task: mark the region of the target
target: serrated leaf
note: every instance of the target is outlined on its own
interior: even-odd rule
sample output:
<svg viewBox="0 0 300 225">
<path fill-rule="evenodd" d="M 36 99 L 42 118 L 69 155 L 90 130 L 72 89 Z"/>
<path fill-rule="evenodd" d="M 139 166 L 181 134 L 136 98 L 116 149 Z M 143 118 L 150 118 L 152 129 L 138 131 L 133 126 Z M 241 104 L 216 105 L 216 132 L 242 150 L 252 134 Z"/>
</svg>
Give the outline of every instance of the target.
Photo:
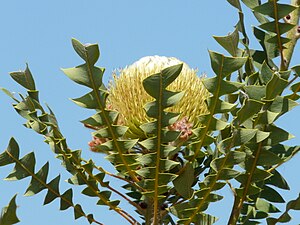
<svg viewBox="0 0 300 225">
<path fill-rule="evenodd" d="M 161 96 L 162 89 L 166 88 L 169 85 L 178 77 L 182 69 L 183 64 L 179 64 L 179 65 L 172 66 L 161 71 L 161 73 L 155 74 L 150 76 L 143 80 L 143 86 L 146 92 L 151 96 L 156 99 L 161 97 L 160 94 Z"/>
<path fill-rule="evenodd" d="M 98 97 L 96 96 L 94 91 L 92 91 L 79 98 L 74 99 L 70 99 L 79 106 L 84 108 L 93 109 L 99 109 L 99 106 Z M 99 91 L 99 95 L 105 96 L 103 95 L 107 94 L 103 92 L 101 94 Z"/>
<path fill-rule="evenodd" d="M 286 190 L 290 190 L 290 188 L 287 182 L 284 178 L 277 170 L 273 170 L 272 172 L 272 176 L 266 180 L 265 181 L 266 184 L 269 184 L 274 186 L 278 188 L 280 188 Z"/>
<path fill-rule="evenodd" d="M 262 189 L 253 184 L 250 184 L 247 192 L 248 195 L 255 195 L 261 192 Z M 236 188 L 235 190 L 237 194 L 237 196 L 242 197 L 242 196 L 244 193 L 245 189 L 243 188 Z"/>
<path fill-rule="evenodd" d="M 8 96 L 14 100 L 15 102 L 19 103 L 19 100 L 15 98 L 13 93 L 12 93 L 8 90 L 4 88 L 1 87 L 0 89 Z"/>
<path fill-rule="evenodd" d="M 279 32 L 278 36 L 279 35 L 281 35 L 287 32 L 295 27 L 296 26 L 288 23 L 283 23 L 276 21 L 271 21 L 273 22 L 269 22 L 259 25 L 260 28 L 273 33 L 277 33 L 278 30 Z"/>
<path fill-rule="evenodd" d="M 89 214 L 88 213 L 87 218 L 90 224 L 91 224 L 95 221 L 94 220 L 93 214 Z"/>
<path fill-rule="evenodd" d="M 267 201 L 263 199 L 259 198 L 257 198 L 255 205 L 258 210 L 268 213 L 276 213 L 281 211 L 273 205 Z"/>
<path fill-rule="evenodd" d="M 296 210 L 300 210 L 300 193 L 298 197 L 298 198 L 289 202 L 288 203 L 286 207 L 286 210 L 292 210 L 290 209 Z"/>
<path fill-rule="evenodd" d="M 233 136 L 230 137 L 225 139 L 219 143 L 218 147 L 221 152 L 227 152 L 232 148 L 236 146 L 239 146 L 247 143 L 256 135 L 257 131 L 256 129 L 250 129 L 240 128 L 242 129 L 235 130 Z"/>
<path fill-rule="evenodd" d="M 30 196 L 34 195 L 47 188 L 46 186 L 46 182 L 48 174 L 49 168 L 49 163 L 47 162 L 32 178 L 29 186 L 24 194 L 26 196 Z"/>
<path fill-rule="evenodd" d="M 125 134 L 128 129 L 128 127 L 124 126 L 116 125 L 112 125 L 110 128 L 112 129 L 106 128 L 108 127 L 102 128 L 92 133 L 92 135 L 98 137 L 103 138 L 107 138 L 111 137 L 112 133 L 117 137 L 121 137 Z"/>
<path fill-rule="evenodd" d="M 267 186 L 264 186 L 262 192 L 260 193 L 260 197 L 265 199 L 271 202 L 279 203 L 283 203 L 285 202 L 281 195 L 276 191 L 272 188 Z"/>
<path fill-rule="evenodd" d="M 16 196 L 18 195 L 15 195 L 10 201 L 8 205 L 9 206 L 4 207 L 2 210 L 0 217 L 0 224 L 3 225 L 10 225 L 15 224 L 19 222 L 20 222 L 16 214 L 17 205 L 16 204 Z"/>
<path fill-rule="evenodd" d="M 216 75 L 221 76 L 219 77 L 223 78 L 231 74 L 241 68 L 245 63 L 247 59 L 248 58 L 242 57 L 226 57 L 223 55 L 215 52 L 209 51 L 211 62 L 211 64 L 212 68 Z"/>
<path fill-rule="evenodd" d="M 262 65 L 261 70 L 260 77 L 262 81 L 266 84 L 271 80 L 274 73 L 274 71 L 270 69 L 270 68 L 265 61 Z"/>
<path fill-rule="evenodd" d="M 240 1 L 232 0 L 227 0 L 231 5 L 237 9 L 241 10 L 241 6 Z"/>
<path fill-rule="evenodd" d="M 259 41 L 259 42 L 264 50 L 265 51 L 260 52 L 260 54 L 257 54 L 259 52 L 256 52 L 256 56 L 257 55 L 261 55 L 260 59 L 261 58 L 263 62 L 266 61 L 270 64 L 272 59 L 278 56 L 279 55 L 279 51 L 277 47 L 277 44 L 271 43 L 268 42 L 268 41 L 271 37 L 271 35 L 255 27 L 253 27 L 253 32 L 255 36 Z M 272 65 L 271 65 L 272 67 L 274 66 Z M 254 55 L 253 57 L 255 58 Z M 273 62 L 272 64 L 274 64 Z"/>
<path fill-rule="evenodd" d="M 247 86 L 242 87 L 245 89 L 245 90 L 249 98 L 255 100 L 259 101 L 263 98 L 264 98 L 266 94 L 266 90 L 265 86 L 251 85 Z"/>
<path fill-rule="evenodd" d="M 296 7 L 291 5 L 285 4 L 281 4 L 277 3 L 274 1 L 270 1 L 254 8 L 253 9 L 254 11 L 268 16 L 274 19 L 275 19 L 279 20 L 288 15 L 293 11 L 297 8 Z"/>
<path fill-rule="evenodd" d="M 96 127 L 102 126 L 105 122 L 101 113 L 98 113 L 84 120 L 80 121 L 81 123 L 90 125 Z M 102 113 L 106 113 L 107 117 L 109 118 L 111 123 L 113 123 L 116 119 L 118 115 L 118 112 L 114 111 L 107 111 L 103 112 L 102 110 Z"/>
<path fill-rule="evenodd" d="M 237 115 L 235 119 L 234 118 L 234 122 L 239 122 L 237 123 L 242 124 L 247 120 L 252 117 L 259 112 L 264 104 L 261 102 L 254 100 L 248 99 L 250 100 L 245 101 L 242 107 L 237 113 Z"/>
<path fill-rule="evenodd" d="M 203 80 L 203 83 L 204 85 L 210 93 L 215 93 L 216 91 L 216 87 L 220 88 L 219 89 L 218 92 L 219 96 L 225 95 L 226 94 L 230 94 L 235 92 L 244 85 L 242 83 L 225 81 L 220 79 L 219 77 L 214 77 L 212 78 L 208 78 Z"/>
<path fill-rule="evenodd" d="M 44 205 L 51 203 L 54 199 L 58 198 L 60 193 L 59 191 L 59 187 L 60 175 L 58 175 L 58 176 L 49 182 L 48 185 L 49 188 L 45 198 L 44 201 Z"/>
<path fill-rule="evenodd" d="M 281 93 L 287 87 L 288 83 L 289 82 L 281 78 L 275 73 L 274 73 L 270 81 L 267 83 L 266 88 L 266 100 L 272 100 Z"/>
<path fill-rule="evenodd" d="M 186 199 L 190 199 L 192 197 L 193 193 L 192 184 L 193 184 L 195 179 L 194 174 L 194 169 L 190 162 L 185 167 L 185 169 L 173 182 L 175 188 L 178 193 Z"/>
<path fill-rule="evenodd" d="M 104 69 L 102 68 L 96 67 L 92 67 L 92 71 L 90 71 L 90 67 L 89 67 L 85 64 L 83 64 L 73 68 L 62 69 L 63 73 L 69 77 L 72 80 L 77 83 L 81 85 L 87 86 L 87 87 L 96 89 L 96 90 L 100 88 L 102 84 L 102 77 L 104 73 Z"/>
<path fill-rule="evenodd" d="M 36 89 L 34 80 L 32 75 L 29 69 L 28 64 L 26 64 L 26 68 L 25 71 L 19 72 L 11 72 L 10 75 L 15 81 L 24 87 L 29 90 L 34 90 Z"/>
<path fill-rule="evenodd" d="M 252 9 L 257 6 L 259 5 L 259 0 L 242 0 L 242 1 L 245 5 L 251 9 Z"/>
<path fill-rule="evenodd" d="M 276 113 L 280 113 L 280 115 L 284 114 L 289 111 L 293 109 L 294 107 L 298 106 L 298 103 L 290 99 L 286 98 L 282 96 L 277 96 L 274 100 L 269 108 L 269 110 Z"/>
<path fill-rule="evenodd" d="M 85 214 L 82 209 L 81 205 L 77 204 L 76 204 L 74 208 L 74 216 L 75 220 L 85 215 Z"/>
<path fill-rule="evenodd" d="M 239 54 L 238 44 L 239 42 L 239 35 L 237 27 L 232 33 L 226 36 L 213 36 L 216 41 L 224 48 L 233 56 L 238 56 Z M 236 2 L 235 0 L 234 2 Z"/>
<path fill-rule="evenodd" d="M 270 151 L 266 150 L 267 149 L 262 149 L 259 157 L 257 163 L 258 166 L 272 166 L 279 163 L 283 162 L 283 160 L 275 154 Z"/>
<path fill-rule="evenodd" d="M 270 125 L 270 131 L 269 129 L 270 135 L 268 138 L 267 144 L 270 146 L 273 146 L 280 143 L 281 142 L 286 141 L 294 137 L 294 136 L 289 133 L 286 131 L 280 128 L 275 126 L 276 125 Z"/>
<path fill-rule="evenodd" d="M 236 104 L 232 104 L 228 102 L 223 101 L 219 99 L 217 99 L 213 97 L 209 97 L 207 100 L 207 104 L 208 108 L 212 108 L 216 109 L 213 111 L 217 114 L 218 113 L 224 113 L 229 112 L 235 109 L 236 108 Z"/>
<path fill-rule="evenodd" d="M 293 70 L 296 74 L 298 76 L 300 76 L 300 65 L 296 65 L 298 66 L 294 66 L 290 69 Z"/>
<path fill-rule="evenodd" d="M 72 177 L 67 180 L 68 182 L 69 183 L 75 185 L 82 185 L 87 183 L 85 181 L 79 173 L 76 173 L 76 174 L 72 176 Z"/>
<path fill-rule="evenodd" d="M 4 179 L 6 180 L 20 180 L 33 174 L 36 161 L 35 160 L 35 156 L 33 152 L 31 152 L 19 160 L 19 163 L 16 163 L 16 164 L 13 171 Z"/>
<path fill-rule="evenodd" d="M 226 168 L 222 169 L 219 173 L 220 174 L 219 177 L 220 180 L 228 180 L 232 179 L 236 177 L 240 174 L 240 172 L 232 169 Z"/>
<path fill-rule="evenodd" d="M 228 127 L 228 123 L 211 116 L 210 114 L 206 115 L 200 115 L 198 119 L 200 123 L 205 125 L 206 123 L 207 125 L 209 121 L 209 130 L 223 130 L 227 125 Z"/>
<path fill-rule="evenodd" d="M 254 170 L 252 175 L 251 176 L 251 182 L 254 183 L 260 181 L 265 180 L 271 177 L 272 175 L 271 173 L 261 169 L 257 168 L 254 169 L 256 170 Z M 246 174 L 242 174 L 236 178 L 236 180 L 243 184 L 244 183 L 247 181 L 248 177 L 248 175 Z"/>
<path fill-rule="evenodd" d="M 68 190 L 64 192 L 61 196 L 60 206 L 60 210 L 65 210 L 72 206 L 73 204 L 72 197 L 73 199 L 73 193 L 72 189 L 68 189 Z"/>
<path fill-rule="evenodd" d="M 92 65 L 94 65 L 97 61 L 98 60 L 100 55 L 99 48 L 97 44 L 86 44 L 84 45 L 74 38 L 72 38 L 72 44 L 74 49 L 77 53 L 83 60 L 88 62 Z"/>
</svg>

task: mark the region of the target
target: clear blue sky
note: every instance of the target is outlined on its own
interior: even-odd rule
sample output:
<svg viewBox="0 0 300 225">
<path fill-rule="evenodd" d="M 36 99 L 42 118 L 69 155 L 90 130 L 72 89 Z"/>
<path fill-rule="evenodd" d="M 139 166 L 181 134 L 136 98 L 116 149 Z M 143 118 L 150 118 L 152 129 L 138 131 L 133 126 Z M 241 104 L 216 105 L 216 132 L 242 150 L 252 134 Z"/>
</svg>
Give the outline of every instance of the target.
<svg viewBox="0 0 300 225">
<path fill-rule="evenodd" d="M 83 42 L 99 43 L 101 52 L 100 66 L 106 67 L 105 79 L 108 80 L 113 69 L 123 67 L 147 55 L 155 55 L 174 56 L 188 63 L 192 67 L 213 76 L 208 55 L 208 50 L 223 51 L 213 39 L 211 35 L 225 35 L 232 30 L 237 21 L 236 11 L 224 0 L 205 1 L 195 0 L 154 0 L 150 1 L 132 0 L 92 0 L 88 1 L 70 0 L 35 1 L 31 0 L 23 1 L 10 0 L 0 2 L 0 86 L 16 92 L 25 92 L 9 78 L 9 72 L 25 68 L 27 61 L 35 77 L 38 88 L 41 92 L 41 99 L 49 104 L 56 113 L 63 132 L 72 148 L 83 150 L 83 155 L 86 159 L 91 158 L 100 165 L 111 167 L 104 161 L 102 155 L 91 153 L 88 149 L 87 143 L 91 138 L 89 131 L 83 128 L 78 121 L 86 118 L 93 113 L 82 109 L 73 104 L 68 98 L 81 96 L 85 90 L 71 82 L 59 69 L 81 64 L 80 58 L 76 55 L 71 46 L 70 40 L 73 36 Z M 13 167 L 0 168 L 0 207 L 6 205 L 12 196 L 17 192 L 18 214 L 22 224 L 40 225 L 69 224 L 88 224 L 83 218 L 74 222 L 72 209 L 62 213 L 58 209 L 60 204 L 57 200 L 49 205 L 42 206 L 45 192 L 33 197 L 21 197 L 30 181 L 26 179 L 18 182 L 1 181 Z M 43 143 L 43 138 L 22 126 L 24 120 L 17 115 L 10 105 L 11 100 L 0 92 L 0 148 L 1 152 L 5 149 L 11 136 L 15 136 L 21 147 L 22 155 L 33 150 L 37 157 L 38 170 L 46 161 L 50 161 L 51 172 L 48 179 L 53 178 L 61 172 L 63 180 L 68 178 L 69 174 L 64 173 L 59 161 L 55 159 L 47 145 Z M 95 218 L 107 225 L 112 224 L 125 224 L 124 220 L 104 207 L 96 206 L 96 199 L 83 198 L 76 195 L 73 201 L 81 203 L 86 211 L 94 213 Z M 299 172 L 300 168 L 300 155 L 297 155 L 293 160 L 282 167 L 281 171 L 286 177 L 293 191 L 283 193 L 287 200 L 294 198 L 298 195 L 300 188 Z M 289 144 L 300 144 L 299 117 L 299 107 L 277 123 L 297 136 Z M 218 216 L 222 217 L 217 225 L 225 224 L 231 203 L 231 193 L 226 190 L 221 193 L 226 195 L 222 203 L 212 204 L 209 211 Z M 247 16 L 249 31 L 256 21 Z M 66 190 L 68 185 L 62 182 L 61 190 Z M 299 223 L 300 217 L 293 213 L 297 219 L 292 224 Z M 296 52 L 298 60 L 300 55 L 298 46 Z M 75 188 L 76 193 L 80 192 L 81 188 Z M 130 207 L 125 206 L 130 212 Z"/>
</svg>

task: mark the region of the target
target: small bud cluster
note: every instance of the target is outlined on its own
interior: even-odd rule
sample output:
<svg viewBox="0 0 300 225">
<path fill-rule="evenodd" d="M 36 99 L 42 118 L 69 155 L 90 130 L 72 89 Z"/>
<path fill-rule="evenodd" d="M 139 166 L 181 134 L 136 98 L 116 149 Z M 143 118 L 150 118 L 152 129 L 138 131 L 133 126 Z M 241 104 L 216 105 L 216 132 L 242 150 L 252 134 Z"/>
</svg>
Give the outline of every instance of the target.
<svg viewBox="0 0 300 225">
<path fill-rule="evenodd" d="M 90 148 L 91 151 L 95 152 L 99 151 L 97 150 L 97 146 L 98 146 L 108 141 L 108 139 L 106 138 L 99 138 L 94 136 L 92 142 L 91 140 L 88 144 Z"/>
<path fill-rule="evenodd" d="M 186 117 L 184 117 L 184 118 L 180 120 L 169 126 L 169 129 L 175 131 L 179 131 L 181 132 L 180 139 L 185 140 L 187 140 L 192 134 L 192 130 L 193 124 L 188 122 L 188 118 Z"/>
</svg>

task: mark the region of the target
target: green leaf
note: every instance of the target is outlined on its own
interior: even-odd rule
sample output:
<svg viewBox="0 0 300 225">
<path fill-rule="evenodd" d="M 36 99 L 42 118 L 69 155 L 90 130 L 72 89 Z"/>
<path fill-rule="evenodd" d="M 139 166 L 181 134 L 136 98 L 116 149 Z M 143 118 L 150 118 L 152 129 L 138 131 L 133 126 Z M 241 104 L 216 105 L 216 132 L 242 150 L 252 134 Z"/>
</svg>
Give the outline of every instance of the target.
<svg viewBox="0 0 300 225">
<path fill-rule="evenodd" d="M 80 121 L 81 123 L 91 125 L 89 126 L 98 127 L 104 125 L 106 121 L 105 120 L 103 117 L 102 113 L 105 113 L 109 119 L 111 123 L 114 123 L 117 118 L 118 114 L 118 112 L 114 111 L 104 111 L 106 112 L 98 113 L 84 120 Z"/>
<path fill-rule="evenodd" d="M 289 133 L 286 131 L 280 128 L 275 126 L 276 125 L 270 125 L 270 131 L 269 129 L 270 135 L 268 138 L 268 145 L 273 146 L 280 143 L 281 142 L 286 141 L 294 137 L 294 136 Z"/>
<path fill-rule="evenodd" d="M 269 184 L 274 186 L 278 188 L 280 188 L 286 190 L 290 190 L 290 188 L 287 182 L 284 178 L 277 170 L 273 170 L 272 172 L 272 176 L 266 180 L 265 181 L 266 184 Z"/>
<path fill-rule="evenodd" d="M 81 58 L 85 61 L 89 62 L 90 65 L 94 65 L 97 61 L 99 59 L 100 53 L 99 48 L 97 44 L 86 44 L 84 45 L 74 38 L 72 38 L 72 44 L 74 49 Z"/>
<path fill-rule="evenodd" d="M 276 191 L 272 188 L 265 185 L 261 193 L 260 192 L 260 197 L 265 199 L 271 202 L 279 203 L 283 203 L 285 202 L 281 195 Z"/>
<path fill-rule="evenodd" d="M 214 118 L 216 117 L 211 117 L 211 115 L 207 114 L 209 115 L 203 115 L 199 116 L 199 119 L 198 117 L 200 123 L 203 124 L 208 124 L 209 121 L 209 130 L 223 130 L 227 125 L 228 127 L 228 123 L 221 120 Z"/>
<path fill-rule="evenodd" d="M 269 132 L 265 132 L 258 130 L 256 134 L 256 142 L 259 143 L 263 141 L 264 140 L 269 137 L 270 133 Z"/>
<path fill-rule="evenodd" d="M 18 144 L 14 138 L 11 138 L 8 145 L 7 149 L 0 155 L 0 166 L 4 166 L 12 163 L 19 159 L 19 148 Z"/>
<path fill-rule="evenodd" d="M 275 73 L 274 72 L 273 76 L 269 82 L 267 83 L 266 88 L 266 100 L 272 100 L 277 96 L 282 93 L 283 90 L 287 87 L 288 83 L 289 82 L 281 78 Z"/>
<path fill-rule="evenodd" d="M 8 205 L 9 206 L 4 207 L 2 210 L 0 217 L 0 224 L 3 225 L 10 225 L 15 224 L 19 222 L 20 222 L 16 214 L 17 205 L 16 204 L 16 196 L 18 195 L 15 195 L 10 201 Z"/>
<path fill-rule="evenodd" d="M 294 210 L 300 210 L 300 193 L 298 197 L 298 198 L 294 200 L 292 200 L 289 202 L 288 203 L 286 207 L 286 211 L 293 209 Z"/>
<path fill-rule="evenodd" d="M 260 28 L 273 33 L 277 33 L 277 31 L 280 32 L 276 35 L 281 35 L 287 32 L 295 27 L 296 26 L 288 23 L 283 23 L 276 21 L 271 21 L 273 22 L 269 22 L 259 25 Z"/>
<path fill-rule="evenodd" d="M 255 168 L 255 169 L 252 174 L 252 177 L 251 182 L 254 183 L 256 182 L 265 180 L 272 176 L 272 174 L 266 171 L 261 169 Z M 248 174 L 242 174 L 236 178 L 236 180 L 243 184 L 247 181 L 248 177 Z"/>
<path fill-rule="evenodd" d="M 61 196 L 60 206 L 60 210 L 65 210 L 72 206 L 73 204 L 72 200 L 73 194 L 73 193 L 72 189 L 68 189 L 68 190 L 64 192 Z"/>
<path fill-rule="evenodd" d="M 217 75 L 223 78 L 231 74 L 239 69 L 244 65 L 247 60 L 247 58 L 245 57 L 226 57 L 223 55 L 215 52 L 209 51 L 211 62 L 211 64 L 212 68 L 216 75 Z"/>
<path fill-rule="evenodd" d="M 36 161 L 35 160 L 35 156 L 33 152 L 32 152 L 22 157 L 24 158 L 20 159 L 19 163 L 16 163 L 16 164 L 13 171 L 4 179 L 6 180 L 20 180 L 26 177 L 30 176 L 34 173 L 34 169 Z"/>
<path fill-rule="evenodd" d="M 48 183 L 49 188 L 45 198 L 44 201 L 44 205 L 51 203 L 53 200 L 59 197 L 59 187 L 60 175 L 57 176 L 57 177 L 52 180 Z"/>
<path fill-rule="evenodd" d="M 268 16 L 274 19 L 276 19 L 278 20 L 283 18 L 288 15 L 293 11 L 297 8 L 296 7 L 291 5 L 285 4 L 279 4 L 273 1 L 271 1 L 256 7 L 252 9 L 255 11 Z"/>
<path fill-rule="evenodd" d="M 219 174 L 220 174 L 219 177 L 220 180 L 228 180 L 232 179 L 236 177 L 240 174 L 240 172 L 232 169 L 226 168 L 225 168 L 221 170 Z"/>
<path fill-rule="evenodd" d="M 276 213 L 281 211 L 273 205 L 267 201 L 264 200 L 260 198 L 257 198 L 255 205 L 258 210 L 268 213 Z"/>
<path fill-rule="evenodd" d="M 279 51 L 277 47 L 277 44 L 268 42 L 268 41 L 272 36 L 269 34 L 255 27 L 253 27 L 253 31 L 254 35 L 258 40 L 260 44 L 264 50 L 262 53 L 264 55 L 264 60 L 262 61 L 267 61 L 269 65 L 270 64 L 271 64 L 270 58 L 271 60 L 279 55 Z M 273 68 L 273 65 L 272 66 Z"/>
<path fill-rule="evenodd" d="M 220 151 L 226 153 L 231 149 L 234 147 L 242 145 L 247 143 L 253 138 L 254 138 L 257 132 L 257 130 L 255 129 L 248 129 L 243 128 L 235 130 L 233 136 L 230 137 L 223 140 L 219 143 L 218 147 Z"/>
<path fill-rule="evenodd" d="M 238 164 L 244 161 L 247 153 L 235 151 L 231 151 L 226 154 L 226 157 L 219 158 L 215 159 L 211 162 L 211 168 L 215 170 L 217 172 L 223 169 L 224 168 L 232 168 L 233 166 Z"/>
<path fill-rule="evenodd" d="M 74 208 L 74 216 L 75 220 L 85 215 L 85 214 L 82 209 L 81 205 L 77 204 L 76 204 Z"/>
<path fill-rule="evenodd" d="M 265 149 L 262 149 L 259 157 L 257 163 L 258 166 L 272 166 L 279 163 L 283 162 L 283 160 L 275 154 L 272 152 Z"/>
<path fill-rule="evenodd" d="M 1 87 L 0 89 L 8 96 L 14 100 L 15 102 L 19 103 L 19 100 L 15 98 L 13 93 L 12 93 L 6 89 Z"/>
<path fill-rule="evenodd" d="M 49 168 L 49 164 L 48 162 L 34 175 L 36 176 L 32 177 L 30 184 L 26 191 L 24 195 L 26 196 L 30 196 L 34 195 L 47 188 L 45 184 L 47 179 Z"/>
<path fill-rule="evenodd" d="M 101 87 L 102 83 L 102 77 L 104 73 L 104 69 L 102 68 L 96 67 L 92 67 L 92 71 L 90 71 L 90 66 L 89 68 L 87 64 L 84 64 L 73 68 L 63 69 L 62 70 L 70 79 L 79 84 L 89 87 L 89 88 L 98 89 Z"/>
<path fill-rule="evenodd" d="M 34 90 L 36 89 L 34 80 L 32 75 L 29 69 L 28 64 L 26 64 L 26 68 L 25 71 L 19 72 L 11 72 L 10 75 L 15 81 L 24 87 L 29 90 Z"/>
<path fill-rule="evenodd" d="M 179 75 L 182 69 L 183 64 L 179 64 L 179 65 L 172 66 L 161 71 L 161 73 L 152 75 L 143 80 L 143 86 L 146 92 L 151 96 L 156 99 L 160 98 L 162 96 L 158 96 L 161 94 L 162 90 L 163 89 L 167 88 Z M 168 96 L 164 98 L 168 99 Z"/>
<path fill-rule="evenodd" d="M 229 112 L 235 109 L 236 108 L 236 104 L 232 104 L 221 100 L 214 97 L 209 97 L 207 100 L 207 105 L 209 109 L 213 108 L 216 110 L 213 112 L 218 113 L 222 113 Z"/>
<path fill-rule="evenodd" d="M 233 56 L 235 56 L 235 57 L 239 55 L 239 51 L 241 51 L 238 49 L 239 37 L 238 29 L 236 28 L 232 33 L 226 36 L 213 36 L 216 41 L 224 48 Z"/>
<path fill-rule="evenodd" d="M 279 113 L 275 113 L 268 110 L 265 110 L 258 114 L 258 117 L 256 119 L 256 123 L 259 124 L 272 124 L 278 117 Z"/>
<path fill-rule="evenodd" d="M 128 129 L 129 128 L 125 126 L 113 125 L 112 124 L 112 129 L 104 128 L 98 130 L 92 133 L 92 135 L 98 137 L 103 138 L 107 138 L 111 137 L 111 133 L 112 131 L 114 135 L 118 137 L 122 137 L 126 132 Z"/>
<path fill-rule="evenodd" d="M 240 124 L 242 124 L 247 120 L 251 118 L 260 111 L 262 107 L 264 104 L 261 102 L 254 100 L 253 100 L 250 99 L 245 101 L 242 107 L 237 113 L 237 115 L 235 119 L 234 118 L 234 122 L 236 122 Z"/>
<path fill-rule="evenodd" d="M 270 68 L 265 61 L 262 65 L 261 70 L 260 76 L 261 80 L 265 83 L 263 84 L 267 84 L 272 78 L 274 73 L 274 71 L 270 69 Z"/>
<path fill-rule="evenodd" d="M 91 92 L 81 97 L 80 98 L 72 99 L 72 101 L 81 107 L 91 109 L 99 109 L 99 105 L 98 101 L 102 101 L 98 99 L 97 95 L 95 95 L 94 91 Z M 106 95 L 104 94 L 106 93 L 102 92 L 103 95 Z M 99 93 L 100 95 L 100 92 Z"/>
<path fill-rule="evenodd" d="M 242 0 L 242 1 L 245 5 L 251 9 L 252 9 L 257 6 L 259 5 L 259 0 Z"/>
<path fill-rule="evenodd" d="M 244 85 L 243 84 L 236 82 L 232 82 L 221 80 L 217 77 L 212 77 L 214 78 L 208 78 L 203 80 L 203 83 L 204 85 L 210 93 L 214 93 L 216 90 L 217 87 L 219 92 L 218 91 L 219 96 L 221 96 L 226 94 L 230 94 L 235 92 L 240 88 Z"/>
<path fill-rule="evenodd" d="M 298 76 L 300 76 L 300 65 L 296 65 L 298 66 L 294 66 L 290 69 L 293 70 L 296 74 Z"/>
<path fill-rule="evenodd" d="M 293 109 L 294 107 L 298 106 L 298 103 L 292 100 L 282 96 L 277 96 L 272 103 L 272 104 L 269 109 L 271 111 L 276 113 L 280 113 L 280 115 L 284 114 L 289 111 Z"/>
<path fill-rule="evenodd" d="M 251 85 L 247 86 L 242 87 L 245 89 L 245 90 L 249 98 L 255 100 L 259 101 L 263 99 L 261 98 L 264 98 L 266 94 L 266 90 L 265 86 Z"/>
<path fill-rule="evenodd" d="M 191 187 L 194 182 L 195 178 L 194 173 L 194 169 L 191 163 L 188 163 L 185 168 L 185 169 L 173 182 L 175 188 L 178 193 L 186 199 L 190 199 L 192 196 L 194 191 L 193 190 Z"/>
<path fill-rule="evenodd" d="M 231 5 L 239 10 L 241 10 L 241 6 L 240 1 L 232 0 L 227 0 Z"/>
</svg>

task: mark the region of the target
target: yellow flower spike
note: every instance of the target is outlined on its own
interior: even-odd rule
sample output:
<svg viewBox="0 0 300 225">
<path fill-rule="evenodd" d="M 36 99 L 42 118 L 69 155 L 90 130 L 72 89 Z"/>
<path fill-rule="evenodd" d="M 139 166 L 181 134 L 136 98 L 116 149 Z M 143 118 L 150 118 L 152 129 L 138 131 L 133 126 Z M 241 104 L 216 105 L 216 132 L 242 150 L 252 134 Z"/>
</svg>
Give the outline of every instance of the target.
<svg viewBox="0 0 300 225">
<path fill-rule="evenodd" d="M 167 109 L 167 111 L 180 113 L 180 119 L 187 118 L 188 122 L 192 124 L 197 124 L 197 116 L 208 113 L 205 101 L 209 94 L 202 83 L 202 78 L 197 76 L 197 71 L 191 68 L 185 63 L 173 57 L 153 56 L 146 56 L 131 65 L 119 70 L 119 77 L 115 72 L 109 86 L 109 95 L 108 100 L 111 108 L 119 112 L 119 123 L 123 124 L 129 127 L 129 136 L 133 138 L 143 138 L 145 133 L 138 127 L 142 124 L 152 120 L 147 116 L 143 107 L 147 102 L 153 101 L 153 98 L 147 94 L 143 87 L 142 82 L 145 78 L 159 72 L 164 69 L 171 66 L 183 63 L 183 67 L 181 72 L 177 79 L 168 87 L 168 90 L 173 91 L 184 91 L 184 95 L 180 102 L 174 106 Z"/>
</svg>

